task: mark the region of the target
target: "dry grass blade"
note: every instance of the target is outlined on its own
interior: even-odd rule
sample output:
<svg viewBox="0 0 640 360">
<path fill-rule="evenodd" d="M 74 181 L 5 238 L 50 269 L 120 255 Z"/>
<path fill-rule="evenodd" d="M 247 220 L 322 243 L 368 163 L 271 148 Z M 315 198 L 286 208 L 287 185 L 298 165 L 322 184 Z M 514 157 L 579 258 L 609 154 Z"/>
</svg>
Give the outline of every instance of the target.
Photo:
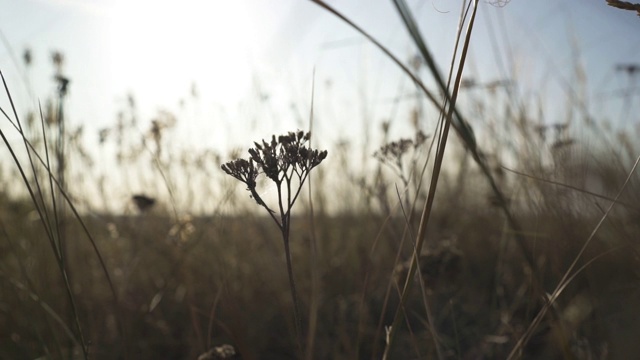
<svg viewBox="0 0 640 360">
<path fill-rule="evenodd" d="M 472 131 L 455 106 L 455 98 L 463 66 L 459 67 L 458 79 L 455 84 L 454 94 L 450 98 L 448 90 L 434 65 L 433 61 L 428 61 L 431 57 L 410 14 L 408 6 L 402 1 L 395 2 L 412 36 L 422 51 L 423 56 L 427 62 L 432 64 L 431 70 L 435 78 L 439 80 L 440 89 L 449 103 L 448 109 L 443 105 L 407 67 L 385 47 L 365 31 L 328 4 L 320 0 L 311 0 L 348 24 L 364 36 L 381 50 L 409 76 L 412 80 L 424 93 L 434 106 L 440 110 L 442 114 L 447 114 L 446 131 L 442 131 L 440 141 L 447 140 L 442 135 L 448 134 L 448 126 L 452 125 L 479 166 L 497 200 L 498 205 L 503 211 L 510 226 L 514 231 L 516 240 L 533 275 L 538 291 L 541 291 L 541 284 L 535 262 L 525 246 L 525 241 L 519 224 L 509 210 L 506 199 L 499 188 L 484 158 L 479 151 Z M 471 32 L 468 31 L 460 64 L 464 64 L 466 53 Z M 432 182 L 432 190 L 434 183 L 437 185 L 437 170 L 440 165 L 436 160 Z M 470 24 L 471 30 L 477 7 L 476 0 Z M 392 326 L 389 336 L 392 341 L 395 330 Z M 426 217 L 423 209 L 423 219 L 428 219 L 428 214 Z M 424 236 L 424 232 L 419 232 L 418 237 Z M 424 208 L 428 211 L 428 200 Z M 393 324 L 399 324 L 397 318 Z M 420 242 L 418 248 L 422 247 Z M 444 149 L 439 148 L 438 152 Z M 415 266 L 411 272 L 415 271 Z"/>
<path fill-rule="evenodd" d="M 616 203 L 630 209 L 640 212 L 640 208 L 631 204 L 606 196 L 593 192 L 570 185 L 551 180 L 545 179 L 518 171 L 502 166 L 500 167 L 507 171 L 515 174 L 521 176 L 536 180 L 542 182 L 566 188 L 597 198 L 605 200 Z"/>
<path fill-rule="evenodd" d="M 73 333 L 58 314 L 46 303 L 42 299 L 38 294 L 34 292 L 35 287 L 28 274 L 27 267 L 19 256 L 15 245 L 7 231 L 7 226 L 0 218 L 0 228 L 3 236 L 9 245 L 11 254 L 12 252 L 16 257 L 17 263 L 25 283 L 19 281 L 14 278 L 7 275 L 2 271 L 0 271 L 0 275 L 6 278 L 16 289 L 25 291 L 33 301 L 39 304 L 45 313 L 54 319 L 55 322 L 59 324 L 68 337 L 75 345 L 79 344 Z M 61 359 L 63 357 L 61 348 L 59 341 L 55 341 L 56 349 L 59 356 Z M 34 314 L 29 314 L 30 321 L 35 322 L 33 318 L 38 315 Z M 41 336 L 38 335 L 40 341 L 44 343 Z"/>
<path fill-rule="evenodd" d="M 473 154 L 477 154 L 477 146 L 474 133 L 467 121 L 462 116 L 458 111 L 456 107 L 449 90 L 449 84 L 446 84 L 421 34 L 417 24 L 414 19 L 410 9 L 404 0 L 393 0 L 396 7 L 402 18 L 403 23 L 407 29 L 413 41 L 437 83 L 440 90 L 445 95 L 445 104 L 441 107 L 437 101 L 437 106 L 445 115 L 446 103 L 451 104 L 448 110 L 452 111 L 451 121 L 462 139 L 464 144 Z M 459 43 L 460 37 L 460 32 L 458 32 L 455 47 L 455 51 L 453 56 L 449 74 L 449 79 L 451 79 L 451 75 L 454 69 L 455 58 Z M 459 31 L 463 29 L 459 28 Z"/>
<path fill-rule="evenodd" d="M 309 176 L 308 183 L 309 215 L 309 220 L 310 228 L 309 232 L 310 238 L 310 261 L 311 289 L 309 311 L 309 317 L 305 353 L 306 359 L 313 360 L 316 333 L 318 325 L 319 300 L 320 292 L 320 282 L 318 270 L 318 258 L 317 241 L 315 225 L 315 218 L 313 202 L 312 183 L 312 178 Z M 313 130 L 315 90 L 315 67 L 314 69 L 312 79 L 311 104 L 309 118 L 309 133 L 313 135 Z M 311 135 L 309 141 L 311 147 Z"/>
<path fill-rule="evenodd" d="M 51 170 L 48 157 L 45 161 L 26 137 L 22 129 L 16 109 L 10 92 L 2 71 L 0 71 L 0 76 L 17 123 L 10 121 L 10 118 L 4 110 L 0 108 L 0 112 L 5 116 L 19 133 L 27 149 L 27 153 L 33 154 L 39 163 L 44 167 L 50 182 L 54 184 L 69 207 L 88 239 L 97 257 L 110 289 L 113 298 L 116 311 L 116 318 L 121 332 L 125 358 L 128 358 L 126 342 L 126 337 L 120 312 L 118 297 L 105 262 L 95 240 L 94 239 L 82 218 L 68 195 L 64 190 L 60 183 Z M 7 147 L 26 187 L 32 201 L 39 216 L 40 221 L 45 229 L 54 253 L 72 304 L 72 309 L 78 329 L 83 352 L 85 358 L 89 358 L 88 349 L 80 325 L 74 298 L 68 280 L 63 260 L 55 241 L 54 235 L 47 221 L 48 216 L 45 212 L 44 207 L 39 205 L 38 198 L 43 199 L 42 193 L 37 197 L 15 152 L 9 143 L 3 131 L 0 129 L 0 136 Z M 31 156 L 29 156 L 31 167 L 35 168 L 35 162 Z"/>
<path fill-rule="evenodd" d="M 526 241 L 522 234 L 521 226 L 510 211 L 506 198 L 500 189 L 482 152 L 478 149 L 474 134 L 471 128 L 454 105 L 449 108 L 452 111 L 451 124 L 454 128 L 466 147 L 470 152 L 475 162 L 480 168 L 494 195 L 497 200 L 497 204 L 503 212 L 509 225 L 513 230 L 515 239 L 517 244 L 520 248 L 527 264 L 533 274 L 535 285 L 540 289 L 542 288 L 538 270 L 535 262 L 525 245 Z M 350 20 L 330 5 L 320 0 L 310 0 L 320 6 L 342 20 L 368 39 L 395 63 L 420 89 L 434 106 L 442 113 L 446 113 L 445 108 L 440 104 L 440 100 L 429 90 L 419 78 L 392 53 L 384 46 L 363 29 Z M 450 99 L 448 88 L 444 87 L 440 89 L 446 99 Z M 434 75 L 437 79 L 440 75 Z M 441 81 L 440 86 L 445 84 Z"/>
<path fill-rule="evenodd" d="M 425 286 L 425 280 L 422 275 L 422 271 L 417 271 L 423 304 L 427 318 L 427 322 L 426 326 L 432 334 L 434 345 L 438 359 L 442 360 L 444 357 L 438 333 L 434 323 L 434 318 L 428 302 L 428 295 Z M 396 185 L 396 192 L 405 222 L 405 225 L 409 232 L 410 239 L 415 239 L 415 236 L 411 229 L 410 221 L 405 209 L 402 205 L 402 201 L 400 192 Z M 415 242 L 413 242 L 414 254 L 418 254 L 414 258 L 418 269 L 422 268 L 419 261 L 419 255 L 420 253 Z"/>
<path fill-rule="evenodd" d="M 0 271 L 0 276 L 6 278 L 8 282 L 12 285 L 17 289 L 26 293 L 30 299 L 39 305 L 43 310 L 46 313 L 59 325 L 65 335 L 76 345 L 81 345 L 80 341 L 76 337 L 73 332 L 65 323 L 61 316 L 52 308 L 36 294 L 31 291 L 28 286 L 24 284 L 13 278 L 7 276 L 4 272 Z"/>
<path fill-rule="evenodd" d="M 445 152 L 448 135 L 454 113 L 455 105 L 466 57 L 477 9 L 477 0 L 473 4 L 473 10 L 469 21 L 465 40 L 463 44 L 463 49 L 459 63 L 458 70 L 452 94 L 441 135 L 439 141 L 431 181 L 427 198 L 423 209 L 417 236 L 415 249 L 408 274 L 406 278 L 399 305 L 394 317 L 389 333 L 386 347 L 383 355 L 383 359 L 388 359 L 402 315 L 401 309 L 405 307 L 408 300 L 412 283 L 417 267 L 417 261 L 426 237 L 426 232 L 428 223 L 431 213 Z M 414 23 L 413 21 L 403 9 L 407 9 L 405 2 L 395 2 L 399 6 L 401 14 L 404 14 L 403 19 L 406 23 Z"/>
<path fill-rule="evenodd" d="M 433 106 L 437 108 L 440 112 L 445 113 L 445 110 L 438 96 L 434 95 L 414 73 L 404 64 L 388 49 L 367 32 L 342 14 L 330 5 L 320 0 L 310 0 L 336 16 L 349 25 L 365 37 L 387 56 L 416 84 L 429 100 Z M 475 138 L 471 129 L 454 106 L 453 111 L 455 115 L 453 119 L 453 125 L 466 146 L 472 153 L 476 157 L 477 152 Z M 445 97 L 449 100 L 449 93 L 442 88 Z"/>
<path fill-rule="evenodd" d="M 47 221 L 48 217 L 43 210 L 44 204 L 40 205 L 37 199 L 43 199 L 42 191 L 38 183 L 37 188 L 38 194 L 36 198 L 36 193 L 30 184 L 25 172 L 18 158 L 3 131 L 0 130 L 0 135 L 11 154 L 14 162 L 20 173 L 24 183 L 27 188 L 33 203 L 37 210 L 40 220 L 47 231 L 48 238 L 56 259 L 57 264 L 63 280 L 65 289 L 70 302 L 72 315 L 79 338 L 85 360 L 88 359 L 88 350 L 80 322 L 74 294 L 72 291 L 64 261 L 64 257 L 60 248 L 60 234 L 57 233 L 58 242 L 56 244 L 56 236 L 52 233 Z M 0 72 L 4 87 L 21 134 L 23 142 L 27 148 L 29 154 L 29 149 L 27 144 L 27 140 L 23 133 L 14 103 L 3 74 Z M 30 155 L 29 157 L 31 168 L 34 169 L 34 176 L 38 177 L 35 169 L 35 165 Z M 54 176 L 49 170 L 48 174 L 50 178 Z M 8 117 L 5 111 L 1 110 L 3 114 Z M 53 207 L 57 206 L 54 202 Z"/>
<path fill-rule="evenodd" d="M 627 177 L 617 194 L 614 200 L 609 206 L 583 245 L 571 264 L 566 271 L 553 292 L 548 296 L 548 300 L 511 351 L 508 359 L 512 359 L 516 358 L 546 314 L 566 287 L 572 280 L 575 276 L 582 268 L 574 273 L 574 270 L 582 257 L 589 244 L 590 244 L 616 204 L 619 198 L 629 183 L 640 161 L 640 155 L 636 160 Z M 592 263 L 593 259 L 584 266 Z"/>
</svg>

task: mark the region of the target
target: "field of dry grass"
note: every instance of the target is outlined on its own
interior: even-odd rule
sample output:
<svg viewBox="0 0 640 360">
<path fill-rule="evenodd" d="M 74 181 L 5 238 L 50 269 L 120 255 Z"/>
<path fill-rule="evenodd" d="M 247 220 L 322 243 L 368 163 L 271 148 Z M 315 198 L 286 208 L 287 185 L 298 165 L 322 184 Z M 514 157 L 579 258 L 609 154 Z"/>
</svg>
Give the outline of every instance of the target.
<svg viewBox="0 0 640 360">
<path fill-rule="evenodd" d="M 0 359 L 509 359 L 629 359 L 640 355 L 640 177 L 635 169 L 640 148 L 633 140 L 640 134 L 610 130 L 603 120 L 592 118 L 580 102 L 564 104 L 571 116 L 565 123 L 550 124 L 522 103 L 516 110 L 508 89 L 503 98 L 488 90 L 482 95 L 483 107 L 450 106 L 463 90 L 441 84 L 451 95 L 444 100 L 423 89 L 441 115 L 438 127 L 410 118 L 415 131 L 402 139 L 388 139 L 388 123 L 378 126 L 385 140 L 375 154 L 366 154 L 370 167 L 353 166 L 354 157 L 347 142 L 314 151 L 315 141 L 302 132 L 256 140 L 253 151 L 230 154 L 177 154 L 161 140 L 170 127 L 154 122 L 144 136 L 146 149 L 128 148 L 126 122 L 119 122 L 114 131 L 115 161 L 123 178 L 138 176 L 129 170 L 144 162 L 152 164 L 150 176 L 166 186 L 161 199 L 134 193 L 126 211 L 115 211 L 109 189 L 99 188 L 96 201 L 88 201 L 73 188 L 89 159 L 78 144 L 82 133 L 63 128 L 64 82 L 58 77 L 57 103 L 40 117 L 27 116 L 23 125 L 12 109 L 3 109 L 3 120 L 12 121 L 25 143 L 8 141 L 3 131 L 3 170 L 0 192 Z M 218 206 L 214 212 L 195 211 L 186 205 L 201 197 Z M 465 33 L 460 33 L 460 56 L 454 70 L 464 67 Z M 479 110 L 491 107 L 510 109 L 496 118 Z M 268 196 L 260 191 L 265 181 L 277 184 Z M 453 84 L 461 84 L 461 78 L 452 71 Z M 419 48 L 420 34 L 411 33 Z M 165 114 L 166 123 L 177 120 Z M 64 167 L 73 162 L 75 172 Z"/>
</svg>

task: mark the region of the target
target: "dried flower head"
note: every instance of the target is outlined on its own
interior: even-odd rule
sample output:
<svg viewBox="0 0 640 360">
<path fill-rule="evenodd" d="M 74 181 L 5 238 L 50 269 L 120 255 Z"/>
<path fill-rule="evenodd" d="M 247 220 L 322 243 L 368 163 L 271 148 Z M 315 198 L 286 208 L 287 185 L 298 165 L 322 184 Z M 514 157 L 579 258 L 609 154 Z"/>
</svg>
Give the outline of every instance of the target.
<svg viewBox="0 0 640 360">
<path fill-rule="evenodd" d="M 391 166 L 394 166 L 398 169 L 402 170 L 402 157 L 411 149 L 417 150 L 428 138 L 422 131 L 418 131 L 415 136 L 415 140 L 407 139 L 401 139 L 397 141 L 387 143 L 374 153 L 374 157 L 383 162 Z"/>
<path fill-rule="evenodd" d="M 285 182 L 289 188 L 294 177 L 299 181 L 299 187 L 303 184 L 312 169 L 320 164 L 327 157 L 327 151 L 320 151 L 308 148 L 306 144 L 310 138 L 310 134 L 299 131 L 279 136 L 272 136 L 271 141 L 254 142 L 255 147 L 248 150 L 250 156 L 249 160 L 243 159 L 237 159 L 226 163 L 221 166 L 222 170 L 247 185 L 247 189 L 259 205 L 267 206 L 256 192 L 256 180 L 259 174 L 263 173 L 279 187 Z M 299 191 L 293 197 L 292 206 Z"/>
<path fill-rule="evenodd" d="M 256 202 L 267 210 L 281 232 L 285 250 L 285 254 L 294 310 L 297 339 L 300 347 L 302 337 L 301 332 L 301 319 L 289 245 L 291 211 L 311 170 L 320 164 L 327 157 L 327 151 L 320 151 L 308 148 L 306 144 L 310 139 L 310 133 L 299 131 L 276 137 L 274 134 L 269 142 L 263 139 L 261 143 L 255 142 L 255 148 L 249 149 L 249 159 L 236 159 L 221 165 L 222 170 L 247 185 L 247 189 Z M 275 217 L 276 212 L 267 205 L 256 191 L 256 180 L 259 174 L 264 174 L 269 179 L 274 182 L 277 188 L 279 217 Z"/>
</svg>

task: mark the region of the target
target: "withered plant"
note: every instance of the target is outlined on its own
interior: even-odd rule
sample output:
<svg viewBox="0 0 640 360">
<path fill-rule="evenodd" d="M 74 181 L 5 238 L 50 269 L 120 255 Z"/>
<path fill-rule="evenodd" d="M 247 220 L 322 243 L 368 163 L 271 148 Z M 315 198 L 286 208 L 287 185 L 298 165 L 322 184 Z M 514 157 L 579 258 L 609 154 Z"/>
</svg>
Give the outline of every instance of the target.
<svg viewBox="0 0 640 360">
<path fill-rule="evenodd" d="M 298 344 L 300 347 L 301 335 L 301 320 L 290 252 L 290 237 L 291 211 L 311 170 L 320 164 L 327 157 L 327 151 L 321 151 L 310 149 L 306 144 L 311 136 L 310 132 L 298 131 L 279 136 L 273 135 L 270 143 L 262 139 L 262 145 L 254 141 L 255 147 L 248 150 L 250 156 L 248 160 L 240 158 L 226 163 L 221 166 L 222 170 L 247 185 L 247 189 L 257 204 L 265 208 L 282 233 L 290 287 L 294 309 L 295 325 Z M 256 190 L 257 180 L 259 175 L 264 175 L 276 184 L 277 192 L 279 218 L 273 209 L 269 207 Z"/>
<path fill-rule="evenodd" d="M 399 140 L 387 143 L 381 147 L 373 154 L 376 159 L 390 168 L 402 181 L 405 188 L 409 185 L 413 171 L 415 170 L 418 154 L 417 150 L 422 146 L 429 137 L 421 131 L 416 131 L 415 140 L 406 138 L 399 139 Z M 411 167 L 409 170 L 409 175 L 405 170 L 405 155 L 409 153 L 411 149 L 414 149 L 411 160 Z"/>
</svg>

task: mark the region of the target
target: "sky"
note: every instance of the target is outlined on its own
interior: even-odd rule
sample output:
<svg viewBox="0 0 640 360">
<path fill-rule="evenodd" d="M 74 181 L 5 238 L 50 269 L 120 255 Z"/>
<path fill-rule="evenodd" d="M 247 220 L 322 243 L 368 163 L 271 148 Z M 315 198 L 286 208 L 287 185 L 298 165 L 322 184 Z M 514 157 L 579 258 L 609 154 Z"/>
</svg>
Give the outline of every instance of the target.
<svg viewBox="0 0 640 360">
<path fill-rule="evenodd" d="M 313 85 L 315 114 L 314 132 L 327 141 L 326 147 L 344 138 L 374 151 L 380 122 L 392 118 L 394 99 L 411 92 L 411 84 L 392 62 L 350 27 L 310 1 L 294 0 L 177 1 L 154 0 L 0 0 L 0 66 L 20 110 L 34 107 L 37 101 L 51 97 L 55 88 L 50 53 L 59 50 L 65 57 L 63 72 L 72 81 L 66 107 L 68 122 L 82 125 L 96 143 L 99 129 L 113 126 L 118 113 L 125 108 L 128 95 L 135 97 L 142 133 L 161 109 L 177 114 L 175 146 L 209 148 L 221 151 L 251 145 L 253 140 L 307 126 Z M 550 109 L 544 123 L 561 121 L 563 98 L 578 79 L 575 71 L 577 62 L 583 67 L 585 90 L 591 111 L 623 127 L 639 122 L 638 79 L 615 69 L 619 64 L 640 64 L 640 18 L 635 13 L 608 7 L 605 0 L 514 0 L 498 4 L 482 0 L 480 4 L 465 74 L 479 83 L 515 78 L 524 99 L 536 97 Z M 417 54 L 390 1 L 357 0 L 328 2 L 383 43 L 401 59 L 407 61 Z M 452 54 L 462 1 L 444 0 L 408 1 L 440 68 L 446 70 Z M 392 122 L 392 136 L 411 137 L 411 130 L 404 120 Z M 33 64 L 27 69 L 21 60 L 25 48 L 33 52 Z M 624 93 L 634 91 L 626 104 L 627 112 L 620 111 Z M 0 96 L 0 105 L 7 110 L 7 96 Z M 428 74 L 422 73 L 426 83 L 430 82 Z"/>
</svg>

